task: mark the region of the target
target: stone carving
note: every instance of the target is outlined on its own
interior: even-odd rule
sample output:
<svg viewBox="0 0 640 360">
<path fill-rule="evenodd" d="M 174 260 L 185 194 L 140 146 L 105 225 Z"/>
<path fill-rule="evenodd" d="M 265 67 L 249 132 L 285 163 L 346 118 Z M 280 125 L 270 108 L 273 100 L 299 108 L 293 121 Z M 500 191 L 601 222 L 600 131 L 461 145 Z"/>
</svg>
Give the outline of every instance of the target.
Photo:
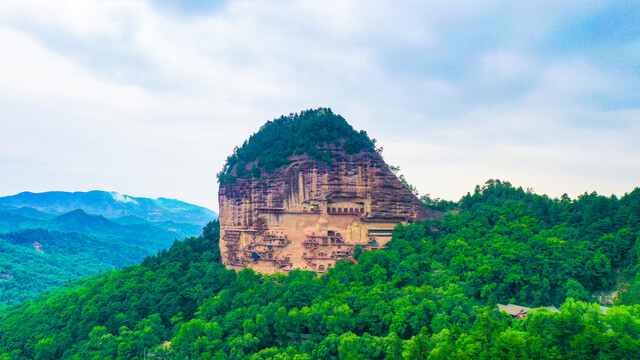
<svg viewBox="0 0 640 360">
<path fill-rule="evenodd" d="M 352 256 L 357 245 L 367 250 L 376 250 L 390 240 L 392 230 L 398 223 L 419 221 L 441 215 L 427 210 L 416 196 L 407 189 L 388 168 L 379 154 L 365 151 L 349 156 L 343 149 L 331 147 L 332 163 L 315 160 L 306 155 L 290 157 L 291 163 L 259 178 L 241 177 L 220 186 L 219 193 L 222 261 L 227 267 L 239 269 L 247 266 L 263 273 L 285 272 L 297 268 L 324 273 L 340 259 L 355 261 Z"/>
</svg>

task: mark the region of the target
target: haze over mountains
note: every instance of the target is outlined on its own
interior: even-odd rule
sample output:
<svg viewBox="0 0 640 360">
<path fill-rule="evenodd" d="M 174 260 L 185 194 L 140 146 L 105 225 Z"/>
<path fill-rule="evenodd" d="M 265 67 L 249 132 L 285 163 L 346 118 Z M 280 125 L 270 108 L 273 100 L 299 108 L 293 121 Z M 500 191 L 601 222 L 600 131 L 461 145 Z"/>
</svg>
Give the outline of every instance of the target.
<svg viewBox="0 0 640 360">
<path fill-rule="evenodd" d="M 27 192 L 0 198 L 0 307 L 16 303 L 36 295 L 47 288 L 99 272 L 137 263 L 147 256 L 169 247 L 177 239 L 199 235 L 204 224 L 217 218 L 217 214 L 208 209 L 176 200 L 163 198 L 153 199 L 129 196 L 114 192 L 92 191 L 88 192 L 55 192 L 35 193 Z"/>
<path fill-rule="evenodd" d="M 76 209 L 81 209 L 90 214 L 100 215 L 113 220 L 134 216 L 152 222 L 170 221 L 203 225 L 218 217 L 215 212 L 200 206 L 190 204 L 174 199 L 161 198 L 154 199 L 139 197 L 134 197 L 116 192 L 97 191 L 81 192 L 68 192 L 52 191 L 40 193 L 24 192 L 12 196 L 0 197 L 0 211 L 12 213 L 40 219 L 49 219 L 54 215 L 60 215 Z M 120 220 L 124 222 L 130 222 L 129 218 Z"/>
<path fill-rule="evenodd" d="M 332 143 L 351 148 L 337 126 L 313 121 L 308 123 L 321 131 L 284 131 L 293 123 L 286 119 L 265 125 L 276 136 L 262 137 L 257 133 L 231 156 L 219 174 L 220 194 L 229 196 L 235 182 L 239 194 L 259 194 L 272 203 L 261 204 L 262 199 L 234 195 L 237 207 L 221 206 L 221 221 L 210 221 L 199 236 L 173 242 L 171 247 L 130 266 L 81 279 L 0 311 L 0 360 L 65 359 L 323 360 L 328 359 L 640 359 L 640 187 L 620 197 L 585 193 L 577 198 L 550 198 L 496 179 L 477 186 L 456 203 L 421 197 L 423 211 L 443 211 L 442 216 L 386 228 L 392 238 L 381 247 L 353 240 L 359 235 L 381 237 L 381 231 L 362 232 L 377 219 L 344 231 L 340 222 L 324 221 L 315 217 L 369 220 L 367 211 L 375 215 L 374 195 L 389 190 L 385 182 L 371 183 L 371 191 L 358 199 L 358 181 L 335 181 L 330 164 L 341 164 L 347 172 L 358 173 L 358 161 L 345 161 Z M 147 201 L 105 193 L 95 194 L 105 212 L 91 215 L 88 210 L 72 210 L 73 195 L 46 205 L 30 198 L 31 210 L 13 205 L 4 216 L 5 225 L 21 229 L 35 223 L 48 229 L 24 230 L 1 235 L 0 245 L 14 251 L 14 259 L 4 260 L 1 286 L 13 284 L 12 292 L 24 297 L 43 285 L 79 276 L 71 262 L 76 261 L 93 271 L 142 257 L 151 247 L 165 241 L 157 224 L 179 224 L 167 218 L 170 206 L 143 208 L 142 214 L 122 210 Z M 300 202 L 298 209 L 273 200 L 294 198 L 248 184 L 297 183 L 301 193 L 306 185 L 303 176 L 285 176 L 290 166 L 302 174 L 302 157 L 319 159 L 314 175 L 332 191 L 331 206 L 316 195 Z M 297 240 L 287 232 L 306 226 L 302 257 L 309 264 L 330 259 L 333 266 L 315 272 L 292 268 L 285 272 L 261 273 L 255 263 L 288 260 L 272 248 L 285 248 Z M 222 254 L 233 250 L 248 268 L 225 269 Z M 499 310 L 509 303 L 532 309 L 524 316 Z M 54 211 L 68 211 L 53 218 L 27 218 Z M 271 220 L 293 215 L 298 218 L 271 227 Z M 44 276 L 53 264 L 57 267 L 58 278 Z M 363 156 L 368 149 L 354 146 L 353 154 Z M 159 223 L 143 219 L 150 214 L 159 218 Z M 392 176 L 381 159 L 378 168 Z M 93 236 L 72 232 L 68 230 L 92 231 Z M 413 186 L 396 178 L 397 186 Z M 246 217 L 246 231 L 237 231 Z M 28 272 L 34 268 L 40 269 L 37 277 Z M 145 226 L 147 230 L 135 234 L 134 229 Z"/>
</svg>

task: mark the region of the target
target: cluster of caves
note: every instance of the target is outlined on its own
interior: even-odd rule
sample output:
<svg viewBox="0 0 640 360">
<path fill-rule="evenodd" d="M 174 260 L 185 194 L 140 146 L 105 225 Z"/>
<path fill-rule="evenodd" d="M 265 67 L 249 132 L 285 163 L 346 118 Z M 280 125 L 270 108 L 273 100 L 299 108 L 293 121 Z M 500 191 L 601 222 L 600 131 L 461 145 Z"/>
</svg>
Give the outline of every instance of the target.
<svg viewBox="0 0 640 360">
<path fill-rule="evenodd" d="M 349 155 L 336 153 L 336 159 L 349 158 L 347 162 L 336 161 L 330 166 L 304 156 L 296 159 L 292 164 L 260 179 L 249 179 L 241 178 L 220 188 L 221 249 L 222 261 L 228 268 L 238 269 L 248 267 L 262 273 L 287 272 L 294 269 L 309 270 L 324 273 L 339 260 L 354 261 L 354 252 L 359 248 L 365 251 L 378 249 L 390 241 L 393 228 L 399 223 L 424 219 L 427 215 L 421 202 L 391 173 L 377 154 L 363 154 Z"/>
<path fill-rule="evenodd" d="M 252 226 L 248 228 L 224 229 L 222 240 L 224 265 L 235 267 L 250 267 L 272 272 L 278 271 L 287 272 L 297 267 L 322 273 L 333 267 L 336 261 L 345 260 L 356 262 L 353 256 L 355 249 L 359 246 L 365 251 L 378 249 L 391 238 L 391 228 L 395 224 L 382 224 L 369 222 L 366 217 L 367 200 L 360 198 L 350 198 L 338 201 L 306 200 L 296 206 L 298 210 L 266 207 L 257 208 L 252 221 Z M 316 228 L 308 228 L 292 231 L 298 222 L 305 222 L 315 224 L 325 221 L 327 230 L 320 230 Z"/>
<path fill-rule="evenodd" d="M 257 230 L 242 231 L 236 230 L 227 230 L 222 239 L 227 250 L 225 264 L 237 267 L 250 267 L 261 262 L 272 262 L 277 271 L 290 271 L 295 267 L 290 256 L 279 255 L 282 249 L 288 246 L 292 243 L 286 235 L 273 234 L 265 231 Z M 368 243 L 362 244 L 348 243 L 339 232 L 327 231 L 327 235 L 318 235 L 313 233 L 305 235 L 305 240 L 301 243 L 305 250 L 301 257 L 311 270 L 321 273 L 325 272 L 339 260 L 347 260 L 356 262 L 353 256 L 356 247 L 360 246 L 368 250 L 377 250 L 380 246 L 374 234 L 385 237 L 390 236 L 390 231 L 378 231 L 370 234 Z M 241 240 L 243 233 L 249 240 L 243 247 Z"/>
</svg>

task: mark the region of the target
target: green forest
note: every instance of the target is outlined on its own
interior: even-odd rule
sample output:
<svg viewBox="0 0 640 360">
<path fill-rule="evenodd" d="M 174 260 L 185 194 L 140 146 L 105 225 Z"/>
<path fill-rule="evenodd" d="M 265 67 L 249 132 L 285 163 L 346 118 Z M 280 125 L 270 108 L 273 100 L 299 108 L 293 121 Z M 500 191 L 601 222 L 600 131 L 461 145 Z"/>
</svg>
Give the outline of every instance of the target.
<svg viewBox="0 0 640 360">
<path fill-rule="evenodd" d="M 332 157 L 329 148 L 334 147 L 343 147 L 347 154 L 353 154 L 362 151 L 375 152 L 375 141 L 370 139 L 365 131 L 357 131 L 340 115 L 334 114 L 330 108 L 320 108 L 313 110 L 308 110 L 275 119 L 266 123 L 255 133 L 246 140 L 240 148 L 236 147 L 232 155 L 228 156 L 222 170 L 218 175 L 218 179 L 221 184 L 234 182 L 237 177 L 260 177 L 263 171 L 269 173 L 277 168 L 290 163 L 289 156 L 306 154 L 318 160 L 331 163 Z"/>
<path fill-rule="evenodd" d="M 102 239 L 85 234 L 50 231 L 42 229 L 30 229 L 22 231 L 4 234 L 0 233 L 0 275 L 0 309 L 8 305 L 16 304 L 26 299 L 34 297 L 46 289 L 74 280 L 106 270 L 114 269 L 142 261 L 145 256 L 149 251 L 143 248 L 111 240 Z M 34 249 L 34 244 L 38 244 L 38 250 Z"/>
<path fill-rule="evenodd" d="M 320 278 L 315 273 L 295 270 L 288 275 L 261 275 L 248 268 L 239 272 L 225 269 L 219 262 L 219 223 L 211 222 L 204 229 L 202 235 L 175 242 L 171 248 L 144 259 L 141 264 L 93 276 L 7 309 L 0 317 L 0 359 L 281 359 L 301 360 L 326 359 L 640 359 L 640 278 L 637 273 L 640 253 L 640 188 L 619 198 L 586 193 L 572 200 L 565 195 L 556 200 L 492 179 L 454 204 L 445 204 L 450 211 L 442 219 L 397 226 L 386 248 L 376 252 L 357 252 L 358 263 L 340 262 Z M 515 320 L 495 306 L 509 302 L 531 307 L 556 305 L 561 311 L 532 310 L 525 319 Z M 430 200 L 428 206 L 444 206 Z M 609 306 L 604 314 L 599 304 Z"/>
<path fill-rule="evenodd" d="M 176 238 L 183 238 L 188 234 L 198 234 L 202 227 L 194 224 L 167 222 L 150 222 L 143 219 L 132 217 L 110 220 L 98 215 L 90 215 L 79 209 L 56 216 L 40 212 L 32 208 L 23 207 L 14 209 L 21 214 L 0 211 L 0 308 L 34 297 L 46 289 L 72 281 L 103 271 L 139 263 L 147 256 L 171 245 Z M 36 217 L 49 216 L 48 220 Z"/>
</svg>

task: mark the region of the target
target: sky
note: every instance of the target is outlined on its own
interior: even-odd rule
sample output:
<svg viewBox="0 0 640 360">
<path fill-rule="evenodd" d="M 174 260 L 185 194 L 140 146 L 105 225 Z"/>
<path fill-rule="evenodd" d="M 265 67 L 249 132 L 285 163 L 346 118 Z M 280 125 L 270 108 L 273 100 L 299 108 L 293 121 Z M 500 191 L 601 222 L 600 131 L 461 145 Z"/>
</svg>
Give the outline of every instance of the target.
<svg viewBox="0 0 640 360">
<path fill-rule="evenodd" d="M 259 1 L 23 0 L 0 2 L 0 196 L 22 192 L 107 190 L 135 196 L 174 198 L 218 210 L 216 174 L 229 154 L 266 121 L 305 109 L 328 107 L 377 140 L 387 162 L 400 167 L 408 182 L 434 198 L 456 200 L 489 179 L 501 179 L 552 197 L 590 193 L 620 196 L 640 185 L 640 1 L 451 1 L 363 1 L 341 0 Z"/>
</svg>

